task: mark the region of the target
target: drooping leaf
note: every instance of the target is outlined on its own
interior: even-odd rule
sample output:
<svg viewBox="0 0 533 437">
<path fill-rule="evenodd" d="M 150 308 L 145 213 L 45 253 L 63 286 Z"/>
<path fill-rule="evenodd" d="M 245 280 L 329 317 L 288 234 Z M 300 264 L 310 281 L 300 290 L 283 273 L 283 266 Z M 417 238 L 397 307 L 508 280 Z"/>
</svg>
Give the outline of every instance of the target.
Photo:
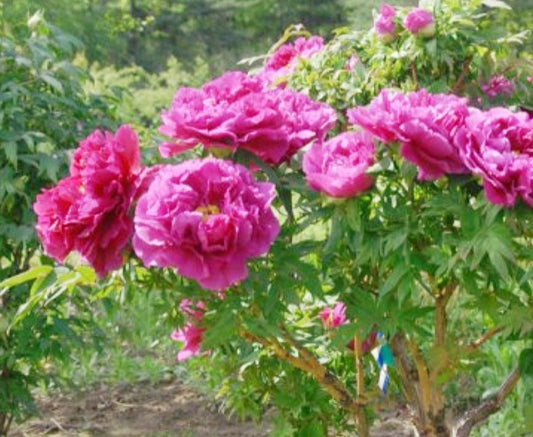
<svg viewBox="0 0 533 437">
<path fill-rule="evenodd" d="M 533 376 L 533 348 L 528 348 L 523 350 L 520 354 L 519 361 L 519 369 L 521 374 L 525 376 Z"/>
</svg>

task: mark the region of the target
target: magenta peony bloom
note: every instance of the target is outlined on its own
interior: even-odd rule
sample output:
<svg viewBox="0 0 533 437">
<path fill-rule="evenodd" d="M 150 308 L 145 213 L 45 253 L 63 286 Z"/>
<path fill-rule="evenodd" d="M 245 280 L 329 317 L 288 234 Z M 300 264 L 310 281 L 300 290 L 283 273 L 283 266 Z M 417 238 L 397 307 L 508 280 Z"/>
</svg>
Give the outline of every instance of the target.
<svg viewBox="0 0 533 437">
<path fill-rule="evenodd" d="M 136 134 L 128 125 L 122 125 L 114 135 L 109 132 L 96 131 L 83 140 L 74 154 L 70 169 L 71 176 L 60 181 L 58 185 L 39 194 L 33 207 L 37 217 L 37 231 L 46 253 L 61 263 L 70 251 L 77 250 L 93 267 L 99 276 L 103 277 L 110 271 L 120 267 L 123 261 L 122 253 L 128 243 L 133 231 L 133 221 L 128 215 L 128 210 L 135 194 L 137 179 L 142 170 L 140 164 L 140 153 Z"/>
<path fill-rule="evenodd" d="M 525 204 L 526 204 L 533 209 L 533 156 L 529 155 L 523 155 L 518 157 L 515 164 L 518 173 L 518 177 L 516 185 L 517 186 L 517 190 Z M 533 122 L 532 127 L 533 129 Z"/>
<path fill-rule="evenodd" d="M 172 332 L 170 338 L 173 340 L 184 343 L 183 347 L 178 353 L 176 357 L 178 361 L 183 361 L 188 359 L 201 353 L 201 344 L 203 340 L 203 334 L 205 329 L 198 326 L 188 321 L 183 327 Z"/>
<path fill-rule="evenodd" d="M 266 89 L 264 81 L 258 78 L 249 77 L 241 72 L 229 72 L 198 89 L 182 88 L 177 92 L 170 110 L 162 113 L 163 124 L 160 128 L 160 132 L 178 141 L 171 143 L 165 143 L 160 146 L 160 152 L 165 157 L 171 156 L 200 144 L 207 148 L 216 147 L 235 151 L 240 148 L 251 152 L 269 164 L 277 165 L 290 159 L 297 150 L 313 140 L 321 140 L 336 121 L 335 111 L 327 105 L 313 101 L 305 95 L 291 90 L 277 89 Z"/>
<path fill-rule="evenodd" d="M 519 195 L 531 206 L 532 186 L 530 177 L 533 164 L 533 122 L 525 112 L 514 113 L 505 108 L 497 107 L 485 112 L 472 110 L 472 114 L 467 118 L 465 126 L 458 130 L 455 141 L 467 166 L 473 173 L 482 177 L 484 187 L 487 198 L 491 202 L 505 206 L 512 206 Z"/>
<path fill-rule="evenodd" d="M 184 326 L 172 332 L 170 338 L 173 340 L 184 343 L 183 347 L 177 355 L 177 361 L 183 361 L 189 358 L 200 354 L 201 346 L 205 329 L 198 325 L 202 322 L 206 308 L 205 304 L 201 301 L 193 302 L 189 299 L 182 299 L 179 305 L 179 309 L 182 313 L 187 321 Z M 204 354 L 209 353 L 207 350 Z"/>
<path fill-rule="evenodd" d="M 411 33 L 416 35 L 420 35 L 426 37 L 432 37 L 435 33 L 435 24 L 433 15 L 428 11 L 424 9 L 420 8 L 414 8 L 408 13 L 404 19 L 403 24 L 406 29 Z"/>
<path fill-rule="evenodd" d="M 373 178 L 365 173 L 369 166 L 374 163 L 374 146 L 368 134 L 360 132 L 347 132 L 338 135 L 324 143 L 315 143 L 304 156 L 302 164 L 306 179 L 311 188 L 325 193 L 330 196 L 343 198 L 356 196 L 370 188 L 373 183 Z"/>
<path fill-rule="evenodd" d="M 356 67 L 357 65 L 361 64 L 361 62 L 357 55 L 353 54 L 354 55 L 351 55 L 346 63 L 344 68 L 349 71 L 353 71 Z"/>
<path fill-rule="evenodd" d="M 365 339 L 361 342 L 361 347 L 363 355 L 364 354 L 371 352 L 377 345 L 377 341 L 378 333 L 377 331 L 371 331 Z M 351 339 L 347 345 L 347 348 L 351 349 L 353 352 L 355 344 L 355 343 L 354 339 Z"/>
<path fill-rule="evenodd" d="M 410 105 L 410 113 L 402 114 L 403 121 L 399 127 L 399 134 L 401 145 L 400 153 L 408 160 L 418 166 L 418 178 L 422 180 L 432 180 L 440 178 L 445 174 L 460 174 L 469 172 L 465 165 L 453 140 L 455 133 L 459 127 L 463 126 L 466 118 L 469 114 L 469 108 L 466 104 L 466 100 L 450 94 L 429 94 L 424 90 L 407 95 Z"/>
<path fill-rule="evenodd" d="M 206 308 L 205 304 L 201 301 L 193 302 L 189 299 L 181 299 L 179 306 L 179 311 L 187 317 L 191 318 L 195 320 L 202 320 Z"/>
<path fill-rule="evenodd" d="M 79 147 L 75 150 L 70 167 L 70 174 L 73 176 L 80 176 L 90 183 L 97 182 L 92 177 L 94 173 L 106 171 L 129 181 L 135 180 L 141 169 L 141 159 L 137 135 L 134 130 L 127 125 L 124 125 L 119 128 L 114 136 L 109 132 L 95 131 L 79 143 Z"/>
<path fill-rule="evenodd" d="M 67 219 L 71 216 L 77 216 L 76 211 L 77 204 L 82 192 L 82 180 L 78 177 L 69 177 L 59 181 L 58 185 L 50 189 L 43 190 L 41 194 L 37 195 L 33 208 L 37 216 L 37 224 L 36 228 L 40 239 L 47 255 L 61 262 L 74 248 L 76 238 L 82 225 L 76 226 Z"/>
<path fill-rule="evenodd" d="M 346 305 L 342 302 L 337 302 L 333 308 L 325 307 L 319 314 L 323 324 L 325 328 L 333 328 L 341 325 L 345 323 L 347 319 L 345 314 L 346 310 Z"/>
<path fill-rule="evenodd" d="M 508 80 L 505 76 L 501 75 L 491 77 L 488 83 L 481 85 L 483 91 L 491 100 L 499 95 L 507 97 L 511 96 L 514 92 L 515 88 L 512 82 Z"/>
<path fill-rule="evenodd" d="M 476 174 L 482 176 L 487 198 L 494 203 L 509 206 L 514 204 L 519 193 L 518 182 L 525 163 L 533 149 L 533 138 L 531 134 L 532 125 L 527 114 L 523 113 L 513 113 L 505 108 L 493 108 L 486 112 L 476 111 L 467 119 L 466 126 L 457 133 L 456 140 L 467 166 Z"/>
<path fill-rule="evenodd" d="M 383 3 L 380 8 L 380 12 L 378 16 L 374 19 L 374 31 L 383 42 L 387 43 L 391 41 L 395 38 L 396 29 L 396 25 L 394 20 L 396 16 L 396 11 L 393 6 L 386 3 Z"/>
<path fill-rule="evenodd" d="M 183 276 L 196 280 L 204 288 L 217 291 L 222 290 L 246 278 L 248 273 L 246 265 L 247 259 L 265 254 L 279 233 L 279 224 L 271 209 L 271 203 L 275 195 L 275 185 L 265 182 L 256 182 L 249 171 L 242 166 L 223 160 L 211 158 L 202 160 L 190 160 L 174 166 L 163 166 L 148 189 L 139 199 L 135 214 L 135 231 L 133 246 L 136 253 L 146 266 L 173 267 Z"/>
<path fill-rule="evenodd" d="M 382 141 L 387 143 L 396 141 L 401 143 L 400 153 L 408 160 L 418 166 L 418 178 L 422 180 L 434 180 L 446 174 L 459 174 L 469 172 L 463 162 L 453 138 L 457 129 L 463 125 L 465 119 L 469 114 L 469 110 L 466 100 L 453 95 L 443 94 L 431 94 L 424 90 L 409 93 L 405 95 L 384 90 L 366 107 L 360 107 L 349 110 L 347 114 L 350 122 L 359 125 Z"/>
<path fill-rule="evenodd" d="M 394 92 L 384 89 L 366 106 L 361 106 L 347 110 L 347 118 L 350 123 L 360 126 L 384 143 L 388 143 L 397 141 L 400 121 L 399 115 L 406 109 L 406 96 L 402 93 Z"/>
<path fill-rule="evenodd" d="M 264 68 L 257 73 L 257 76 L 269 83 L 284 86 L 283 78 L 287 76 L 295 71 L 301 59 L 309 59 L 317 53 L 323 50 L 324 46 L 324 42 L 322 38 L 317 36 L 313 36 L 309 38 L 299 37 L 292 43 L 287 43 L 280 46 L 268 59 Z"/>
</svg>

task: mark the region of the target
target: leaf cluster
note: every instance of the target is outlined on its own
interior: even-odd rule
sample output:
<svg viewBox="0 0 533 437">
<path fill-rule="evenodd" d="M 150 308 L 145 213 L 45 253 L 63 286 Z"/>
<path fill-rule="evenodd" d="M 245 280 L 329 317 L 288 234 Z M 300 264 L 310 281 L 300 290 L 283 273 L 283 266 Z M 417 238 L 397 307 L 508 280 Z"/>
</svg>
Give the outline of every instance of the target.
<svg viewBox="0 0 533 437">
<path fill-rule="evenodd" d="M 72 59 L 80 46 L 77 40 L 45 22 L 39 14 L 31 18 L 28 33 L 24 38 L 18 39 L 0 30 L 0 260 L 6 267 L 0 275 L 1 278 L 27 268 L 29 259 L 36 247 L 36 242 L 33 230 L 34 218 L 31 207 L 37 193 L 43 188 L 58 180 L 67 170 L 69 159 L 69 150 L 75 147 L 80 137 L 96 127 L 108 127 L 113 124 L 112 112 L 105 99 L 95 94 L 89 94 L 84 91 L 82 84 L 90 78 L 87 73 L 73 64 Z"/>
</svg>

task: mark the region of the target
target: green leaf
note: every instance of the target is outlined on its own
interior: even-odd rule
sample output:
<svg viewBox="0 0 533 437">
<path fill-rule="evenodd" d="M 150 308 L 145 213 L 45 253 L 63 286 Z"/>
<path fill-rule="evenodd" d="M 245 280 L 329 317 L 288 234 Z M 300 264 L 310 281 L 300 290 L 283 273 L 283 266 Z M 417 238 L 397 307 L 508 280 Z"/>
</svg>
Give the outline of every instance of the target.
<svg viewBox="0 0 533 437">
<path fill-rule="evenodd" d="M 15 142 L 9 141 L 10 142 L 5 142 L 2 146 L 2 148 L 6 157 L 7 161 L 12 164 L 16 171 L 18 162 L 17 155 L 17 145 Z"/>
<path fill-rule="evenodd" d="M 533 348 L 523 349 L 519 358 L 519 368 L 521 375 L 533 376 Z"/>
<path fill-rule="evenodd" d="M 435 38 L 431 38 L 425 45 L 426 49 L 428 53 L 431 57 L 436 57 L 437 55 L 437 39 Z"/>
<path fill-rule="evenodd" d="M 346 216 L 347 223 L 351 229 L 355 232 L 360 232 L 361 228 L 361 214 L 358 208 L 357 199 L 352 199 L 346 203 L 346 212 L 345 216 Z"/>
<path fill-rule="evenodd" d="M 324 250 L 327 253 L 332 251 L 337 245 L 344 233 L 343 222 L 340 215 L 337 211 L 332 219 L 331 224 L 331 228 L 329 237 L 325 245 Z"/>
<path fill-rule="evenodd" d="M 295 430 L 287 418 L 280 414 L 277 414 L 273 420 L 273 428 L 270 432 L 270 437 L 293 437 Z M 294 401 L 293 397 L 290 397 L 291 401 L 290 407 L 294 405 Z M 277 396 L 281 396 L 280 394 Z"/>
<path fill-rule="evenodd" d="M 326 436 L 325 426 L 318 420 L 316 419 L 309 422 L 300 430 L 296 434 L 297 437 L 322 437 Z"/>
<path fill-rule="evenodd" d="M 482 0 L 482 4 L 490 8 L 495 8 L 511 10 L 512 9 L 508 4 L 501 0 Z"/>
<path fill-rule="evenodd" d="M 38 266 L 30 269 L 25 272 L 19 274 L 6 279 L 0 283 L 0 290 L 10 288 L 17 285 L 27 282 L 34 279 L 47 276 L 53 269 L 53 267 L 44 265 L 42 266 Z"/>
<path fill-rule="evenodd" d="M 397 249 L 406 241 L 407 237 L 407 229 L 404 227 L 400 227 L 402 228 L 397 229 L 386 235 L 385 240 L 384 251 L 384 255 L 386 255 L 393 251 Z"/>
<path fill-rule="evenodd" d="M 385 296 L 395 288 L 404 275 L 408 272 L 408 268 L 403 264 L 397 264 L 391 273 L 387 278 L 384 284 L 380 287 L 379 294 L 380 298 Z"/>
<path fill-rule="evenodd" d="M 492 265 L 493 265 L 502 279 L 507 279 L 509 278 L 509 274 L 508 270 L 507 265 L 504 258 L 497 252 L 491 252 L 488 252 L 488 255 Z"/>
<path fill-rule="evenodd" d="M 227 310 L 221 313 L 219 318 L 209 325 L 209 329 L 205 330 L 204 338 L 202 346 L 206 349 L 209 349 L 223 344 L 229 340 L 236 332 L 236 318 L 232 311 Z"/>
<path fill-rule="evenodd" d="M 63 95 L 64 91 L 63 86 L 60 81 L 51 75 L 47 73 L 41 73 L 39 76 L 40 78 L 54 89 Z"/>
</svg>

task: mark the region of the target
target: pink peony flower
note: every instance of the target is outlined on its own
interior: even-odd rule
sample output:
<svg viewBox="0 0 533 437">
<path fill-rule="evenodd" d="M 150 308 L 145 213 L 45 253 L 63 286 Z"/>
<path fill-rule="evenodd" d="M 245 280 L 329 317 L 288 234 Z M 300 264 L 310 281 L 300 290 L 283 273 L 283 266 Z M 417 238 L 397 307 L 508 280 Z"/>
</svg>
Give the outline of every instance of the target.
<svg viewBox="0 0 533 437">
<path fill-rule="evenodd" d="M 360 126 L 384 143 L 394 142 L 398 140 L 399 120 L 399 116 L 406 107 L 406 99 L 404 93 L 394 92 L 384 89 L 366 106 L 361 106 L 347 110 L 347 118 L 350 123 Z"/>
<path fill-rule="evenodd" d="M 353 54 L 354 55 L 351 55 L 346 63 L 345 68 L 345 69 L 349 71 L 353 71 L 356 67 L 357 65 L 361 64 L 361 62 L 357 55 Z"/>
<path fill-rule="evenodd" d="M 319 314 L 323 324 L 325 328 L 333 328 L 341 325 L 345 323 L 347 319 L 345 314 L 346 310 L 346 305 L 342 302 L 337 302 L 333 308 L 325 307 Z"/>
<path fill-rule="evenodd" d="M 181 299 L 179 306 L 179 311 L 187 317 L 189 317 L 195 320 L 202 320 L 206 307 L 202 301 L 198 301 L 194 303 L 189 299 Z"/>
<path fill-rule="evenodd" d="M 378 332 L 376 331 L 371 331 L 366 338 L 362 341 L 361 346 L 361 347 L 363 354 L 369 353 L 373 349 L 376 347 L 377 341 Z M 355 343 L 354 339 L 351 339 L 347 345 L 347 347 L 353 351 L 354 349 Z"/>
<path fill-rule="evenodd" d="M 322 38 L 317 36 L 313 36 L 309 38 L 299 37 L 292 43 L 287 43 L 282 45 L 268 58 L 264 68 L 257 73 L 257 76 L 269 83 L 283 86 L 285 83 L 282 79 L 295 71 L 301 59 L 309 59 L 317 53 L 323 50 L 324 46 L 324 42 Z"/>
<path fill-rule="evenodd" d="M 163 124 L 160 128 L 161 133 L 177 140 L 173 143 L 165 143 L 160 146 L 160 152 L 165 157 L 171 156 L 200 144 L 207 148 L 217 147 L 235 151 L 240 148 L 251 152 L 269 164 L 277 165 L 290 159 L 297 150 L 313 140 L 321 140 L 336 121 L 335 111 L 327 105 L 313 101 L 305 95 L 291 90 L 277 89 L 266 89 L 264 81 L 258 78 L 249 77 L 241 72 L 229 72 L 205 85 L 201 89 L 181 88 L 177 93 L 170 109 L 162 113 Z"/>
<path fill-rule="evenodd" d="M 466 100 L 453 95 L 443 94 L 431 94 L 424 90 L 413 92 L 406 95 L 383 90 L 367 107 L 360 107 L 352 109 L 347 112 L 349 121 L 359 125 L 371 133 L 380 140 L 387 143 L 397 141 L 401 143 L 400 153 L 405 158 L 418 166 L 418 178 L 422 180 L 434 180 L 446 174 L 454 174 L 467 173 L 467 169 L 463 162 L 453 138 L 458 128 L 464 124 L 464 120 L 469 114 L 469 110 Z"/>
<path fill-rule="evenodd" d="M 525 112 L 514 113 L 505 108 L 497 107 L 485 112 L 475 110 L 466 120 L 465 126 L 459 129 L 455 137 L 455 141 L 467 166 L 473 173 L 482 177 L 484 189 L 488 200 L 496 204 L 511 206 L 516 202 L 517 196 L 521 195 L 525 202 L 533 206 L 532 198 L 531 169 L 533 165 L 533 122 Z"/>
<path fill-rule="evenodd" d="M 270 207 L 276 191 L 272 183 L 256 182 L 249 171 L 242 166 L 223 160 L 209 158 L 202 160 L 190 160 L 174 166 L 163 166 L 148 189 L 139 199 L 135 213 L 135 231 L 133 246 L 136 253 L 146 266 L 175 267 L 182 276 L 194 279 L 204 288 L 217 291 L 222 290 L 246 278 L 248 273 L 246 265 L 247 259 L 265 254 L 279 233 L 279 224 Z"/>
<path fill-rule="evenodd" d="M 173 331 L 170 337 L 173 340 L 184 343 L 183 347 L 178 353 L 176 357 L 178 361 L 184 361 L 201 353 L 201 344 L 203 340 L 203 334 L 205 329 L 198 326 L 188 321 L 183 327 Z"/>
<path fill-rule="evenodd" d="M 369 189 L 373 182 L 373 178 L 365 173 L 368 167 L 374 163 L 374 146 L 368 134 L 360 132 L 349 132 L 340 134 L 324 143 L 315 143 L 304 156 L 302 164 L 306 179 L 311 188 L 321 191 L 332 197 L 350 197 L 355 196 Z"/>
<path fill-rule="evenodd" d="M 526 79 L 529 83 L 533 84 L 533 76 L 530 76 L 526 77 Z"/>
<path fill-rule="evenodd" d="M 465 120 L 469 113 L 469 108 L 466 104 L 466 100 L 453 95 L 441 94 L 429 94 L 424 90 L 407 95 L 410 102 L 411 113 L 401 115 L 404 121 L 399 125 L 399 133 L 401 145 L 400 152 L 404 158 L 418 166 L 418 178 L 422 180 L 432 180 L 440 178 L 445 174 L 460 174 L 469 172 L 465 165 L 453 140 L 454 135 L 458 128 L 464 125 Z"/>
<path fill-rule="evenodd" d="M 92 177 L 95 172 L 104 171 L 110 172 L 130 182 L 135 180 L 141 169 L 141 159 L 137 135 L 134 130 L 127 125 L 124 125 L 119 128 L 114 136 L 109 132 L 95 131 L 79 143 L 79 147 L 75 150 L 70 167 L 70 174 L 73 176 L 80 176 L 89 182 L 96 182 Z"/>
<path fill-rule="evenodd" d="M 396 25 L 394 20 L 396 16 L 396 11 L 393 6 L 386 3 L 383 3 L 380 8 L 380 12 L 378 16 L 374 19 L 374 31 L 383 42 L 387 43 L 392 41 L 395 37 L 396 29 Z"/>
<path fill-rule="evenodd" d="M 435 33 L 435 24 L 433 16 L 430 12 L 424 9 L 420 8 L 414 8 L 408 13 L 404 19 L 403 24 L 406 29 L 411 33 L 416 35 L 420 35 L 426 37 L 432 37 Z"/>
<path fill-rule="evenodd" d="M 515 89 L 513 83 L 506 78 L 502 75 L 499 75 L 491 77 L 488 83 L 481 85 L 483 91 L 491 100 L 501 94 L 506 97 L 508 97 L 514 93 Z"/>
<path fill-rule="evenodd" d="M 516 184 L 517 190 L 525 204 L 526 204 L 533 209 L 533 156 L 529 155 L 523 155 L 518 157 L 515 164 L 518 174 L 518 178 Z"/>
<path fill-rule="evenodd" d="M 76 223 L 68 220 L 68 216 L 76 216 L 77 203 L 82 193 L 82 180 L 78 177 L 69 177 L 59 181 L 58 185 L 50 189 L 43 190 L 41 194 L 37 195 L 33 208 L 37 216 L 37 223 L 36 228 L 40 239 L 47 255 L 61 262 L 74 248 L 76 238 L 82 225 L 75 226 Z"/>
<path fill-rule="evenodd" d="M 136 134 L 129 126 L 125 125 L 119 128 L 114 137 L 112 133 L 96 131 L 83 140 L 74 154 L 70 169 L 71 176 L 60 181 L 58 185 L 39 194 L 33 207 L 37 217 L 37 231 L 46 253 L 61 263 L 70 251 L 76 250 L 93 266 L 99 276 L 103 277 L 110 271 L 120 267 L 123 261 L 122 253 L 128 243 L 133 231 L 133 223 L 127 212 L 133 199 L 138 176 L 141 172 L 139 147 Z"/>
</svg>

